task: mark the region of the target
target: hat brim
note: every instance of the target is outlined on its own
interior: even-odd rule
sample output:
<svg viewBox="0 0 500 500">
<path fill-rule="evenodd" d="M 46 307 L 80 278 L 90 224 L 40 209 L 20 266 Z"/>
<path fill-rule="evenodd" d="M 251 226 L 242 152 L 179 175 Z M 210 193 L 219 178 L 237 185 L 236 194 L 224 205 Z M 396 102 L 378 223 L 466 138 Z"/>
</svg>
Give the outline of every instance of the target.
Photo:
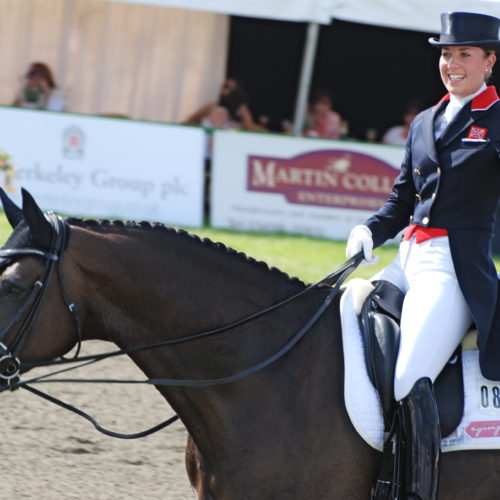
<svg viewBox="0 0 500 500">
<path fill-rule="evenodd" d="M 500 40 L 490 40 L 470 41 L 448 42 L 444 42 L 432 37 L 428 39 L 428 43 L 437 48 L 447 46 L 474 46 L 486 49 L 492 49 L 500 52 Z"/>
</svg>

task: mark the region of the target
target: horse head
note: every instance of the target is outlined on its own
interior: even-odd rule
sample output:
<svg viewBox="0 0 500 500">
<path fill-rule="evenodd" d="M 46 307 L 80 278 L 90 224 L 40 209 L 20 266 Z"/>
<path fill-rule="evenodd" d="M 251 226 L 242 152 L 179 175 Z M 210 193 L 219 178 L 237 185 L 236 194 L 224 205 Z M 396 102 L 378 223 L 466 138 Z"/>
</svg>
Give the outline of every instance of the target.
<svg viewBox="0 0 500 500">
<path fill-rule="evenodd" d="M 59 267 L 66 240 L 66 223 L 53 214 L 45 215 L 32 197 L 26 190 L 22 190 L 22 209 L 12 202 L 2 189 L 0 194 L 6 217 L 14 230 L 0 251 L 0 377 L 4 382 L 14 376 L 12 372 L 20 359 L 24 362 L 55 358 L 64 354 L 75 345 L 76 337 L 60 280 L 54 278 L 59 271 Z"/>
</svg>

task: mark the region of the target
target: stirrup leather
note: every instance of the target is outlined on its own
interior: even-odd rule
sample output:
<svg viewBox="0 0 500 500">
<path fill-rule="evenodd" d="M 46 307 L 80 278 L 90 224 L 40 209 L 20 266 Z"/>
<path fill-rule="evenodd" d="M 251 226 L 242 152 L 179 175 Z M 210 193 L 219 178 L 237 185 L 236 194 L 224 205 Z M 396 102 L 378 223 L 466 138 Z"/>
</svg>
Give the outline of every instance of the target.
<svg viewBox="0 0 500 500">
<path fill-rule="evenodd" d="M 402 489 L 402 476 L 401 469 L 402 465 L 403 447 L 400 417 L 399 412 L 395 412 L 390 431 L 385 439 L 381 464 L 379 475 L 372 487 L 370 500 L 391 500 L 401 498 L 400 496 Z"/>
</svg>

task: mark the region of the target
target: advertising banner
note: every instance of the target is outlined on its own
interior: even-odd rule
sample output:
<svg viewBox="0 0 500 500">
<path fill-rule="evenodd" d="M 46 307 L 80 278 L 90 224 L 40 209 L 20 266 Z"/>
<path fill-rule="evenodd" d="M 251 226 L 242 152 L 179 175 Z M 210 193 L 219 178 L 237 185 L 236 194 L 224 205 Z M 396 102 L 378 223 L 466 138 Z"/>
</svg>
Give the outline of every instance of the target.
<svg viewBox="0 0 500 500">
<path fill-rule="evenodd" d="M 229 131 L 217 131 L 215 135 L 212 170 L 211 222 L 214 227 L 261 231 L 278 231 L 339 239 L 345 239 L 354 225 L 363 223 L 365 219 L 380 207 L 390 193 L 392 185 L 399 172 L 405 148 L 347 141 L 334 141 L 264 134 L 237 133 Z"/>
<path fill-rule="evenodd" d="M 20 187 L 24 187 L 32 194 L 43 209 L 56 211 L 62 214 L 90 217 L 157 221 L 195 227 L 203 224 L 203 211 L 204 160 L 206 141 L 204 132 L 200 129 L 171 125 L 131 121 L 129 120 L 10 108 L 0 108 L 0 148 L 8 154 L 15 169 L 10 187 L 15 201 L 19 201 Z"/>
</svg>

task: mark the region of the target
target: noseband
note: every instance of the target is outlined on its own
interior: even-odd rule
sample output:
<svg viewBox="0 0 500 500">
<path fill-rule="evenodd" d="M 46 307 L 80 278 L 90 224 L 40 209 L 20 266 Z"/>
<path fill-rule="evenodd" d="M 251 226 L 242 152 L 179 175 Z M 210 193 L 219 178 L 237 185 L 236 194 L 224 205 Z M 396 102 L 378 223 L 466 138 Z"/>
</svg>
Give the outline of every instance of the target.
<svg viewBox="0 0 500 500">
<path fill-rule="evenodd" d="M 68 235 L 68 227 L 66 221 L 50 211 L 46 216 L 53 229 L 53 236 L 50 251 L 46 251 L 33 248 L 24 248 L 0 249 L 0 258 L 8 258 L 30 256 L 41 258 L 45 260 L 44 270 L 41 275 L 34 283 L 31 290 L 20 307 L 0 332 L 0 385 L 6 385 L 12 387 L 19 381 L 20 373 L 20 362 L 18 357 L 28 338 L 28 335 L 39 312 L 42 302 L 57 266 L 61 262 Z M 13 330 L 16 324 L 23 321 L 8 346 L 5 340 Z M 71 313 L 74 314 L 74 304 L 68 304 L 62 286 L 63 298 Z M 80 334 L 79 336 L 78 348 L 80 344 Z"/>
</svg>

